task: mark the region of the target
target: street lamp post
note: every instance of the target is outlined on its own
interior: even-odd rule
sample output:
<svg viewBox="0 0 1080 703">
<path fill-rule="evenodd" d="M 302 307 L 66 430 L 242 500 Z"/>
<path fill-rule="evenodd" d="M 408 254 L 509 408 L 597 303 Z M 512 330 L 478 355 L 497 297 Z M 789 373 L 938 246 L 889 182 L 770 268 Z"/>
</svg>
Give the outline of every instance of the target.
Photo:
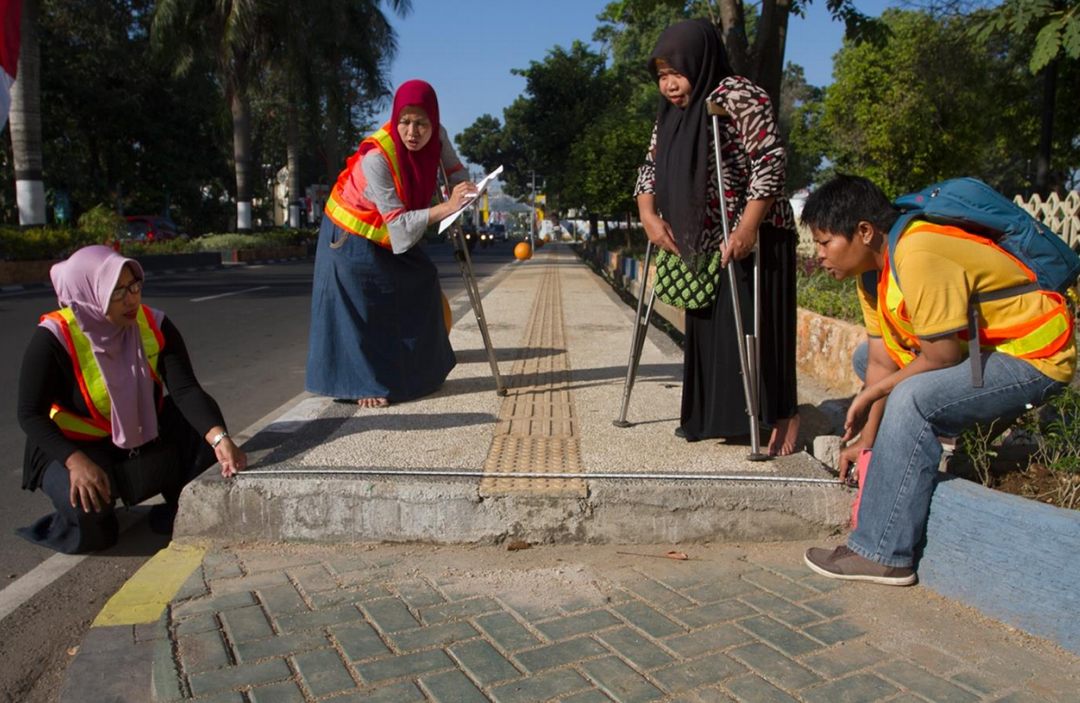
<svg viewBox="0 0 1080 703">
<path fill-rule="evenodd" d="M 531 205 L 532 216 L 530 223 L 530 250 L 535 251 L 536 216 L 536 174 L 534 170 L 532 172 L 532 182 Z"/>
</svg>

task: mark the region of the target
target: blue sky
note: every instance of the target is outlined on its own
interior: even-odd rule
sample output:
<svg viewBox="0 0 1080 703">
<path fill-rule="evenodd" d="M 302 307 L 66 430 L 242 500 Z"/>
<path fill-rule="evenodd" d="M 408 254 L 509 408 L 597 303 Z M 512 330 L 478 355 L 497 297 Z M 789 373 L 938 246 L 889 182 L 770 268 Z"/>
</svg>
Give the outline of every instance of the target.
<svg viewBox="0 0 1080 703">
<path fill-rule="evenodd" d="M 404 20 L 394 15 L 391 21 L 398 34 L 399 50 L 391 69 L 391 82 L 394 88 L 410 78 L 421 78 L 431 83 L 438 93 L 443 124 L 452 137 L 486 112 L 502 119 L 502 112 L 525 88 L 524 78 L 510 74 L 511 69 L 528 67 L 530 61 L 541 61 L 555 44 L 569 47 L 575 39 L 591 43 L 592 32 L 599 24 L 596 17 L 609 0 L 412 0 L 413 10 Z M 804 66 L 809 83 L 826 86 L 831 81 L 832 57 L 842 44 L 843 24 L 832 21 L 823 0 L 814 0 L 805 19 L 791 17 L 786 59 Z M 855 0 L 855 5 L 866 14 L 877 17 L 886 7 L 897 5 L 896 0 Z M 382 122 L 389 117 L 389 106 L 379 117 Z"/>
</svg>

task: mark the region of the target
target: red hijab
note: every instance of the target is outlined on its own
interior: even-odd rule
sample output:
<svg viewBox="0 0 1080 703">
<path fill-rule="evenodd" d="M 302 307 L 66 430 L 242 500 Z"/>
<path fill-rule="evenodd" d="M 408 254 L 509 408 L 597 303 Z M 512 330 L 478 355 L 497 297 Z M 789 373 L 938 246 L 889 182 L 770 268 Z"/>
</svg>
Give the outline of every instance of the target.
<svg viewBox="0 0 1080 703">
<path fill-rule="evenodd" d="M 420 80 L 410 80 L 401 85 L 395 94 L 390 125 L 390 133 L 396 150 L 400 171 L 404 205 L 407 210 L 418 210 L 430 207 L 435 190 L 441 153 L 441 147 L 438 100 L 432 85 Z M 402 109 L 412 106 L 420 107 L 426 112 L 432 126 L 432 136 L 423 148 L 415 152 L 408 150 L 400 137 L 397 127 Z"/>
</svg>

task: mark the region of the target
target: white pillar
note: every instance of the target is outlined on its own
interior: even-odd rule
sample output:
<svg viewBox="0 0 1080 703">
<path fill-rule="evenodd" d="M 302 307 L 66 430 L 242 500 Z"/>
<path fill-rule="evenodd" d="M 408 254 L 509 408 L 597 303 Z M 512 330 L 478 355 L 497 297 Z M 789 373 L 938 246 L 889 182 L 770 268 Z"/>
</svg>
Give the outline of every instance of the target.
<svg viewBox="0 0 1080 703">
<path fill-rule="evenodd" d="M 237 204 L 237 230 L 252 230 L 252 203 L 249 201 L 239 201 Z"/>
<path fill-rule="evenodd" d="M 300 207 L 298 203 L 295 202 L 289 205 L 289 228 L 300 228 Z"/>
<path fill-rule="evenodd" d="M 16 197 L 19 214 L 20 225 L 44 225 L 46 221 L 46 201 L 43 181 L 37 180 L 16 180 Z"/>
</svg>

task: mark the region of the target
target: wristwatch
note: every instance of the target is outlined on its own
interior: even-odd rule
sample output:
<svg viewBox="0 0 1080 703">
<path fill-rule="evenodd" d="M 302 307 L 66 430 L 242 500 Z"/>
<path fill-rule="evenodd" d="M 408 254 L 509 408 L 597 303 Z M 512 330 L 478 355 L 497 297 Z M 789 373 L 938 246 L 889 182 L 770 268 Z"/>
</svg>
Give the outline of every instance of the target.
<svg viewBox="0 0 1080 703">
<path fill-rule="evenodd" d="M 211 448 L 216 450 L 216 448 L 224 438 L 231 437 L 227 431 L 223 431 L 214 436 L 213 440 L 211 442 Z"/>
</svg>

